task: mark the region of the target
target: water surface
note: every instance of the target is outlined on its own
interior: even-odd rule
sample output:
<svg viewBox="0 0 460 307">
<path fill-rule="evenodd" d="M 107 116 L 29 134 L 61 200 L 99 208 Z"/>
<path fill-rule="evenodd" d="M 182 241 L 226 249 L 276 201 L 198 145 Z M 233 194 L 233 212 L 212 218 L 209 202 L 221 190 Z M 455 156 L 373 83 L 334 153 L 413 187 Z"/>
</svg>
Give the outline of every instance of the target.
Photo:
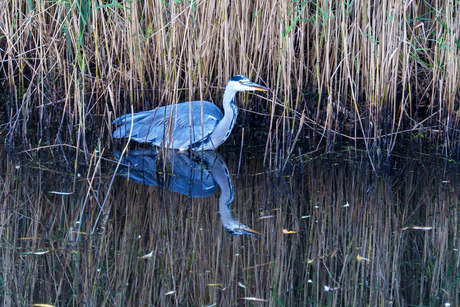
<svg viewBox="0 0 460 307">
<path fill-rule="evenodd" d="M 269 306 L 382 305 L 460 305 L 459 240 L 459 168 L 457 163 L 427 156 L 412 158 L 396 157 L 388 171 L 376 174 L 368 163 L 366 154 L 352 150 L 344 150 L 338 155 L 327 157 L 321 154 L 294 158 L 283 171 L 267 172 L 262 151 L 246 146 L 233 152 L 224 146 L 218 153 L 178 157 L 172 162 L 162 156 L 144 156 L 133 148 L 126 153 L 115 175 L 121 147 L 80 156 L 75 170 L 76 153 L 67 147 L 25 151 L 13 151 L 1 147 L 2 163 L 0 169 L 1 185 L 1 279 L 0 298 L 4 306 L 43 303 L 59 306 L 154 306 L 175 305 L 198 306 L 265 305 Z"/>
</svg>

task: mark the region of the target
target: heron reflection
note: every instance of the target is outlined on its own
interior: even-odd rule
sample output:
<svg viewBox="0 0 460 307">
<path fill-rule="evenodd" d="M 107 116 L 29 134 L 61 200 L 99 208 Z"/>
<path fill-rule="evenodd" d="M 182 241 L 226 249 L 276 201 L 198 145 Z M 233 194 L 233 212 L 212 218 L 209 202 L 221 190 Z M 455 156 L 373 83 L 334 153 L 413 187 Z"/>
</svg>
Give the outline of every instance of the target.
<svg viewBox="0 0 460 307">
<path fill-rule="evenodd" d="M 167 161 L 160 161 L 160 157 L 155 149 L 147 149 L 133 151 L 129 154 L 122 157 L 121 164 L 117 174 L 122 176 L 126 176 L 131 180 L 148 185 L 163 186 L 172 191 L 186 195 L 196 197 L 207 197 L 213 195 L 220 186 L 221 192 L 219 200 L 219 212 L 223 225 L 231 235 L 259 235 L 260 233 L 241 223 L 231 215 L 230 206 L 234 199 L 234 188 L 230 174 L 226 164 L 220 155 L 215 151 L 189 152 L 170 152 Z M 161 173 L 165 164 L 168 175 L 165 176 Z M 116 159 L 119 159 L 120 153 L 115 152 Z"/>
</svg>

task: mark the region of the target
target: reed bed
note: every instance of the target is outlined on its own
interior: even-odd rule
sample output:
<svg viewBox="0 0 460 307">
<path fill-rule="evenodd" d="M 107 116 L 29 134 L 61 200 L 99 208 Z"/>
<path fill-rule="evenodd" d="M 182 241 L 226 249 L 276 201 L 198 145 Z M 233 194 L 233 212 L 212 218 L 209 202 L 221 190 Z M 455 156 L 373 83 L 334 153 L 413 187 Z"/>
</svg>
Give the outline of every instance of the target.
<svg viewBox="0 0 460 307">
<path fill-rule="evenodd" d="M 278 148 L 281 155 L 288 156 L 298 141 L 304 139 L 303 130 L 312 129 L 317 137 L 317 142 L 326 142 L 329 149 L 342 140 L 351 140 L 368 151 L 371 158 L 389 156 L 402 136 L 407 134 L 415 140 L 436 145 L 443 154 L 458 153 L 460 136 L 458 127 L 459 93 L 459 70 L 460 4 L 456 1 L 411 1 L 405 4 L 385 0 L 371 3 L 364 1 L 230 1 L 127 1 L 111 2 L 91 0 L 55 1 L 8 0 L 0 2 L 0 73 L 3 129 L 8 132 L 11 141 L 17 136 L 29 143 L 33 135 L 46 144 L 71 144 L 90 151 L 95 147 L 87 138 L 88 133 L 104 138 L 111 133 L 110 123 L 113 118 L 131 110 L 131 105 L 137 111 L 185 100 L 211 99 L 218 104 L 224 85 L 234 74 L 246 74 L 254 81 L 267 85 L 273 91 L 261 102 L 246 97 L 238 102 L 242 108 L 264 114 L 268 135 L 266 147 L 269 153 Z"/>
<path fill-rule="evenodd" d="M 105 171 L 105 162 L 80 170 L 80 179 L 75 184 L 71 166 L 67 172 L 61 162 L 50 163 L 47 156 L 25 159 L 24 154 L 13 155 L 2 150 L 1 178 L 0 213 L 1 228 L 0 263 L 1 267 L 0 302 L 4 306 L 46 303 L 57 306 L 123 306 L 127 305 L 194 306 L 252 304 L 246 298 L 265 300 L 259 305 L 276 306 L 322 306 L 337 305 L 356 306 L 459 305 L 459 216 L 458 165 L 446 162 L 444 166 L 426 159 L 398 158 L 398 165 L 405 165 L 387 174 L 375 175 L 365 153 L 349 151 L 336 158 L 313 157 L 307 162 L 287 165 L 293 174 L 282 176 L 266 174 L 261 158 L 249 158 L 251 149 L 245 149 L 240 176 L 236 177 L 239 153 L 228 152 L 224 156 L 230 170 L 236 194 L 231 213 L 245 224 L 261 232 L 261 237 L 232 237 L 223 229 L 217 209 L 220 192 L 204 199 L 192 198 L 157 187 L 144 186 L 118 177 L 110 190 L 111 175 Z M 56 161 L 64 161 L 63 152 L 55 151 Z M 74 153 L 68 153 L 67 159 L 73 159 Z M 295 233 L 283 233 L 283 229 Z"/>
</svg>

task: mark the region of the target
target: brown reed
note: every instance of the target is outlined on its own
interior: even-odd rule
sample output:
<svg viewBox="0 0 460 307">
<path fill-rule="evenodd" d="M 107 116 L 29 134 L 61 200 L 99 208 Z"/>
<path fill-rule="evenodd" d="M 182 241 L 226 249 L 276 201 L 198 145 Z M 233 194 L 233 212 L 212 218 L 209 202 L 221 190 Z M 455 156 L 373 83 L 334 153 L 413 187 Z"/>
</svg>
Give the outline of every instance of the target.
<svg viewBox="0 0 460 307">
<path fill-rule="evenodd" d="M 403 132 L 415 138 L 441 145 L 444 153 L 458 152 L 460 132 L 458 128 L 460 20 L 458 2 L 427 1 L 412 1 L 406 4 L 385 0 L 371 3 L 364 1 L 233 1 L 228 3 L 216 1 L 132 1 L 110 2 L 91 0 L 61 1 L 7 0 L 0 2 L 0 82 L 9 98 L 5 100 L 3 116 L 9 132 L 27 138 L 29 129 L 38 127 L 37 136 L 47 143 L 68 143 L 87 150 L 87 132 L 96 135 L 99 128 L 101 138 L 110 133 L 110 120 L 129 111 L 131 103 L 137 111 L 177 102 L 181 99 L 210 99 L 219 104 L 217 89 L 221 90 L 233 74 L 246 74 L 253 80 L 267 85 L 273 90 L 264 108 L 253 99 L 240 102 L 240 107 L 266 113 L 270 136 L 267 142 L 267 150 L 276 145 L 283 156 L 292 152 L 302 115 L 302 126 L 313 128 L 331 148 L 338 140 L 349 139 L 362 142 L 368 151 L 378 148 L 377 155 L 390 155 Z M 46 129 L 52 127 L 53 134 L 46 136 Z M 97 126 L 92 126 L 94 118 L 99 119 Z"/>
</svg>

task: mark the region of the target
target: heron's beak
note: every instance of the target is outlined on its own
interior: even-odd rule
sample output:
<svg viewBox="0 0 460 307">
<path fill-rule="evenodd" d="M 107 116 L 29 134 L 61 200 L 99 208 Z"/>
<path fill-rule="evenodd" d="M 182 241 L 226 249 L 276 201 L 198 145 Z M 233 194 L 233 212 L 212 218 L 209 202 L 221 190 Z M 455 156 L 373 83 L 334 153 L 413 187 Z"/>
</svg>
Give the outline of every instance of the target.
<svg viewBox="0 0 460 307">
<path fill-rule="evenodd" d="M 248 81 L 243 83 L 243 85 L 247 87 L 247 90 L 267 91 L 269 89 L 261 85 L 257 84 L 253 82 Z"/>
<path fill-rule="evenodd" d="M 252 229 L 248 227 L 243 227 L 245 228 L 241 228 L 241 229 L 245 234 L 252 235 L 261 235 L 261 233 Z"/>
</svg>

